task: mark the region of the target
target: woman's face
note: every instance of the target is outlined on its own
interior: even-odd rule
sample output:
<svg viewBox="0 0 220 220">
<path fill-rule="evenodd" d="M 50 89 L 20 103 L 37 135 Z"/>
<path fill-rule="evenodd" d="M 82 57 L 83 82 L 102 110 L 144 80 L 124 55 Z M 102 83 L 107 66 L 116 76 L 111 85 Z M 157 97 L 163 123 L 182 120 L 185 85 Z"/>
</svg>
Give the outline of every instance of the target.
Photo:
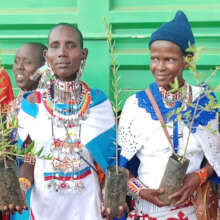
<svg viewBox="0 0 220 220">
<path fill-rule="evenodd" d="M 75 79 L 76 78 L 76 74 L 80 67 L 81 61 L 87 57 L 87 50 L 81 48 L 79 40 L 78 33 L 71 28 L 72 27 L 64 26 L 58 26 L 51 31 L 49 38 L 49 43 L 45 58 L 50 65 L 53 71 L 58 78 L 63 81 L 71 81 Z"/>
<path fill-rule="evenodd" d="M 154 76 L 156 82 L 159 87 L 163 87 L 167 90 L 171 90 L 170 83 L 174 82 L 174 78 L 177 77 L 179 82 L 180 87 L 184 84 L 184 80 L 182 74 L 183 70 L 189 65 L 184 61 L 184 57 L 181 48 L 174 43 L 170 42 L 171 41 L 157 40 L 159 41 L 154 41 L 151 45 L 150 49 L 151 57 L 150 64 L 150 68 Z"/>
<path fill-rule="evenodd" d="M 17 52 L 14 60 L 13 69 L 14 74 L 16 81 L 17 86 L 24 91 L 26 91 L 34 89 L 37 87 L 38 81 L 33 81 L 29 79 L 30 76 L 35 73 L 36 70 L 40 67 L 39 56 L 38 54 L 37 56 L 37 52 L 31 45 L 25 44 L 20 48 L 19 48 Z"/>
</svg>

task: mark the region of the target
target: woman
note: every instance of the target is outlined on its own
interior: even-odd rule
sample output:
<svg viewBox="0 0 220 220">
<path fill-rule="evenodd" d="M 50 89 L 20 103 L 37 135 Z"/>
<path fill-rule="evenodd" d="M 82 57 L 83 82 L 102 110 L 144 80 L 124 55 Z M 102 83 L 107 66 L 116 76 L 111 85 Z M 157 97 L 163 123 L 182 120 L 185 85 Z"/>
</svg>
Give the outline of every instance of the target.
<svg viewBox="0 0 220 220">
<path fill-rule="evenodd" d="M 44 65 L 45 61 L 44 54 L 43 54 L 47 47 L 41 43 L 35 42 L 32 42 L 28 43 L 24 43 L 17 51 L 14 59 L 13 70 L 16 82 L 17 85 L 20 90 L 18 95 L 10 104 L 8 115 L 8 120 L 14 119 L 12 118 L 16 116 L 17 116 L 21 107 L 21 101 L 22 97 L 25 92 L 30 92 L 36 89 L 38 85 L 40 78 L 33 79 L 30 77 L 33 77 L 38 68 L 39 68 Z M 28 219 L 29 213 L 28 211 L 24 211 L 23 215 L 17 215 L 19 214 L 11 215 L 10 219 L 11 219 L 15 220 L 20 218 L 23 219 Z M 12 142 L 17 143 L 17 129 L 10 134 L 10 138 Z M 30 200 L 30 191 L 27 196 L 27 203 L 29 206 Z"/>
<path fill-rule="evenodd" d="M 69 24 L 58 24 L 51 29 L 48 39 L 48 49 L 45 53 L 47 67 L 41 80 L 41 88 L 34 93 L 30 94 L 26 93 L 23 98 L 19 115 L 19 146 L 24 146 L 33 141 L 35 142 L 35 152 L 42 152 L 34 165 L 27 163 L 22 164 L 19 171 L 19 181 L 22 189 L 25 193 L 33 183 L 33 188 L 31 194 L 31 208 L 30 213 L 31 219 L 35 219 L 46 220 L 50 219 L 81 220 L 98 220 L 102 219 L 101 212 L 101 195 L 97 172 L 95 166 L 95 160 L 104 171 L 112 163 L 114 132 L 114 117 L 110 102 L 102 91 L 95 89 L 90 89 L 88 85 L 80 80 L 85 64 L 88 52 L 83 46 L 83 39 L 80 31 Z M 23 207 L 9 207 L 11 211 L 21 211 Z"/>
<path fill-rule="evenodd" d="M 128 183 L 128 187 L 135 196 L 135 210 L 129 213 L 128 219 L 146 219 L 157 220 L 186 219 L 190 220 L 197 219 L 195 215 L 195 209 L 189 201 L 197 187 L 213 174 L 213 168 L 219 176 L 220 174 L 220 159 L 217 109 L 209 110 L 203 110 L 210 100 L 214 101 L 214 94 L 211 92 L 208 99 L 203 87 L 190 86 L 183 78 L 183 70 L 189 66 L 184 57 L 192 55 L 187 53 L 188 44 L 194 45 L 194 37 L 192 33 L 190 25 L 185 15 L 182 11 L 178 11 L 174 19 L 158 28 L 151 36 L 149 44 L 151 60 L 150 61 L 150 68 L 154 77 L 156 82 L 150 85 L 150 91 L 154 98 L 158 106 L 166 125 L 169 134 L 166 136 L 154 109 L 153 105 L 145 91 L 142 91 L 128 98 L 124 106 L 120 120 L 119 131 L 119 143 L 122 148 L 121 153 L 121 165 L 124 165 L 136 155 L 140 162 L 137 178 L 131 177 Z M 162 202 L 158 197 L 164 193 L 164 189 L 159 189 L 160 183 L 166 167 L 169 158 L 174 151 L 182 156 L 184 152 L 189 132 L 191 132 L 189 139 L 186 155 L 190 162 L 187 170 L 187 174 L 181 187 L 176 192 L 169 196 L 169 198 L 178 200 L 169 206 L 167 202 Z M 170 92 L 172 88 L 170 83 L 174 83 L 175 79 L 178 80 L 180 88 L 175 92 Z M 195 108 L 190 105 L 193 102 L 194 106 L 198 103 L 196 118 L 190 128 L 190 126 Z M 200 170 L 204 155 L 208 161 L 204 168 Z M 175 149 L 171 150 L 168 138 L 171 143 Z M 217 131 L 215 135 L 211 134 L 211 130 Z M 181 114 L 175 113 L 181 108 Z M 210 128 L 209 132 L 206 128 L 206 125 Z"/>
</svg>

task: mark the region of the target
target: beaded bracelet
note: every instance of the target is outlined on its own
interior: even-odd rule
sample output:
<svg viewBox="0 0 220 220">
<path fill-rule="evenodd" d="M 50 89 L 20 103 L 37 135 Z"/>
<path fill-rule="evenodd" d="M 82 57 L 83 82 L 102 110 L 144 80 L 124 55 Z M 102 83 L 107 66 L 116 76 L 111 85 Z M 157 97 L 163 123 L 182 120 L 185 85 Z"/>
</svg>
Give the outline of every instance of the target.
<svg viewBox="0 0 220 220">
<path fill-rule="evenodd" d="M 195 172 L 199 177 L 200 179 L 200 185 L 201 185 L 206 181 L 208 177 L 208 173 L 207 168 L 203 168 Z"/>
<path fill-rule="evenodd" d="M 35 157 L 34 157 L 30 154 L 28 154 L 24 156 L 23 162 L 31 165 L 35 165 L 36 160 Z"/>
<path fill-rule="evenodd" d="M 138 179 L 133 177 L 134 178 L 129 179 L 128 184 L 128 189 L 133 193 L 139 197 L 140 192 L 142 189 L 146 189 L 146 188 Z"/>
<path fill-rule="evenodd" d="M 20 176 L 19 181 L 21 190 L 25 192 L 25 193 L 30 189 L 31 185 L 30 179 L 29 181 L 27 178 L 21 177 Z"/>
</svg>

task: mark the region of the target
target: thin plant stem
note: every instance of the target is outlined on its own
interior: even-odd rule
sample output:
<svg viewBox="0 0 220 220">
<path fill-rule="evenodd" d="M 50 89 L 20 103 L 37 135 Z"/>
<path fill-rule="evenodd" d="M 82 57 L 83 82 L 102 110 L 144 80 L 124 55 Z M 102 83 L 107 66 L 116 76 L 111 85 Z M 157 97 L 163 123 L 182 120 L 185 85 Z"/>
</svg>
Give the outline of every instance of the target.
<svg viewBox="0 0 220 220">
<path fill-rule="evenodd" d="M 190 138 L 192 131 L 191 133 L 192 129 L 194 120 L 195 120 L 196 114 L 198 107 L 200 99 L 201 98 L 198 98 L 196 104 L 193 115 L 189 128 L 189 130 L 186 143 L 183 156 L 183 162 L 185 159 L 187 150 L 189 142 L 189 138 Z M 201 90 L 199 96 L 200 97 L 202 92 L 201 91 L 203 90 Z"/>
<path fill-rule="evenodd" d="M 115 125 L 116 129 L 115 148 L 116 169 L 116 173 L 118 176 L 119 170 L 119 156 L 118 133 L 118 122 L 119 114 L 118 116 L 120 102 L 118 101 L 119 97 L 119 90 L 118 81 L 119 79 L 117 75 L 119 65 L 117 65 L 114 48 L 114 43 L 115 43 L 112 39 L 112 28 L 108 23 L 105 17 L 103 18 L 107 34 L 107 41 L 109 48 L 110 53 L 112 62 L 112 67 L 111 69 L 113 78 L 112 80 L 113 90 L 113 94 L 114 100 L 112 104 L 113 104 L 113 110 L 115 114 Z"/>
<path fill-rule="evenodd" d="M 119 163 L 118 158 L 119 157 L 118 152 L 118 136 L 117 132 L 118 128 L 118 110 L 116 113 L 116 117 L 115 115 L 116 119 L 115 121 L 116 125 L 116 144 L 115 142 L 116 146 L 116 173 L 118 176 L 119 170 L 119 166 L 118 168 Z M 116 107 L 118 103 L 117 102 L 119 100 L 116 99 Z"/>
</svg>

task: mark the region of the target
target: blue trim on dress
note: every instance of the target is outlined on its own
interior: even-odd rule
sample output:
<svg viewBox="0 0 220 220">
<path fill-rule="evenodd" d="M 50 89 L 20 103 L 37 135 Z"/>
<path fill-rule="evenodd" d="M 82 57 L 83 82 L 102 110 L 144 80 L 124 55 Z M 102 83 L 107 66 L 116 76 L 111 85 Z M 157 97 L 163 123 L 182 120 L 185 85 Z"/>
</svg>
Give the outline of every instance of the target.
<svg viewBox="0 0 220 220">
<path fill-rule="evenodd" d="M 17 148 L 19 149 L 23 144 L 23 142 L 19 135 L 18 134 L 17 141 Z"/>
<path fill-rule="evenodd" d="M 208 107 L 208 106 L 210 102 L 210 98 L 213 98 L 214 102 L 217 102 L 215 94 L 213 92 L 209 92 L 210 97 L 207 97 L 204 92 L 200 95 L 200 99 L 198 103 L 198 106 L 196 112 L 197 117 L 194 118 L 192 129 L 192 133 L 195 133 L 197 128 L 199 125 L 203 126 L 207 126 L 209 122 L 210 121 L 216 118 L 217 112 L 218 114 L 218 110 L 217 108 L 213 109 L 204 110 L 204 108 Z M 195 111 L 195 107 L 191 106 L 189 106 L 185 111 L 181 112 L 182 118 L 182 119 L 187 126 L 188 128 L 191 122 Z M 198 98 L 193 102 L 193 105 L 196 105 Z"/>
<path fill-rule="evenodd" d="M 122 218 L 113 218 L 113 220 L 126 220 L 127 216 L 126 212 L 125 215 L 124 213 Z"/>
<path fill-rule="evenodd" d="M 33 93 L 32 90 L 31 92 L 27 92 L 23 94 L 21 102 L 21 108 L 24 112 L 33 117 L 36 118 L 36 117 L 38 113 L 38 105 L 34 103 L 29 102 L 27 99 L 28 96 Z"/>
<path fill-rule="evenodd" d="M 177 108 L 181 107 L 181 104 L 183 104 L 179 101 L 177 101 L 175 106 L 172 108 L 166 108 L 163 102 L 161 94 L 158 87 L 156 83 L 152 83 L 151 85 L 150 83 L 150 90 L 155 99 L 163 117 L 165 123 L 167 123 L 167 116 L 170 112 L 171 114 L 169 115 L 172 115 L 170 119 L 171 121 L 174 117 L 172 113 L 173 112 L 175 112 Z M 145 91 L 141 91 L 137 93 L 136 92 L 136 97 L 138 100 L 138 105 L 140 108 L 144 108 L 146 111 L 147 112 L 151 114 L 151 118 L 154 120 L 158 120 L 158 119 L 155 112 L 153 107 Z"/>
<path fill-rule="evenodd" d="M 103 102 L 107 100 L 107 97 L 103 91 L 98 89 L 91 89 L 91 94 L 92 100 L 90 104 L 89 108 L 91 108 L 97 105 L 102 103 Z"/>
<path fill-rule="evenodd" d="M 219 177 L 215 174 L 209 178 L 210 181 L 216 184 L 220 184 L 220 177 Z"/>
<path fill-rule="evenodd" d="M 140 163 L 140 161 L 136 155 L 135 155 L 131 158 L 133 159 L 131 159 L 127 162 L 126 167 L 131 173 L 132 171 L 132 173 L 136 178 L 138 175 L 138 170 Z"/>
<path fill-rule="evenodd" d="M 211 96 L 216 102 L 216 98 L 213 92 L 209 92 L 210 97 L 206 96 L 205 92 L 203 92 L 200 96 L 193 101 L 193 105 L 189 106 L 186 110 L 181 112 L 182 119 L 184 123 L 187 127 L 189 127 L 195 110 L 194 104 L 195 106 L 199 97 L 198 107 L 196 113 L 197 117 L 195 119 L 193 123 L 192 133 L 195 133 L 197 128 L 199 125 L 206 126 L 209 122 L 210 121 L 216 118 L 216 115 L 218 111 L 218 108 L 207 111 L 203 109 L 208 106 Z M 175 120 L 177 115 L 176 110 L 183 104 L 179 101 L 177 101 L 175 106 L 172 108 L 166 108 L 163 102 L 161 94 L 156 83 L 152 83 L 150 86 L 150 90 L 156 101 L 163 117 L 166 124 L 168 121 L 168 115 L 169 117 L 169 121 L 173 121 Z M 141 91 L 137 93 L 136 92 L 136 97 L 138 100 L 138 106 L 145 109 L 147 113 L 150 113 L 152 119 L 154 120 L 158 120 L 158 119 L 152 105 L 145 92 L 146 91 Z M 207 90 L 208 89 L 206 85 L 202 84 L 203 88 Z"/>
<path fill-rule="evenodd" d="M 128 161 L 128 159 L 120 154 L 119 161 L 119 166 L 122 167 L 126 167 L 126 165 Z"/>
<path fill-rule="evenodd" d="M 86 145 L 87 148 L 92 155 L 96 162 L 97 162 L 104 172 L 105 172 L 108 166 L 115 165 L 115 143 L 114 145 L 115 139 L 115 126 L 114 126 L 93 139 L 88 143 Z"/>
<path fill-rule="evenodd" d="M 174 150 L 177 154 L 178 151 L 179 141 L 178 126 L 178 121 L 176 117 L 173 121 L 173 142 Z"/>
</svg>

